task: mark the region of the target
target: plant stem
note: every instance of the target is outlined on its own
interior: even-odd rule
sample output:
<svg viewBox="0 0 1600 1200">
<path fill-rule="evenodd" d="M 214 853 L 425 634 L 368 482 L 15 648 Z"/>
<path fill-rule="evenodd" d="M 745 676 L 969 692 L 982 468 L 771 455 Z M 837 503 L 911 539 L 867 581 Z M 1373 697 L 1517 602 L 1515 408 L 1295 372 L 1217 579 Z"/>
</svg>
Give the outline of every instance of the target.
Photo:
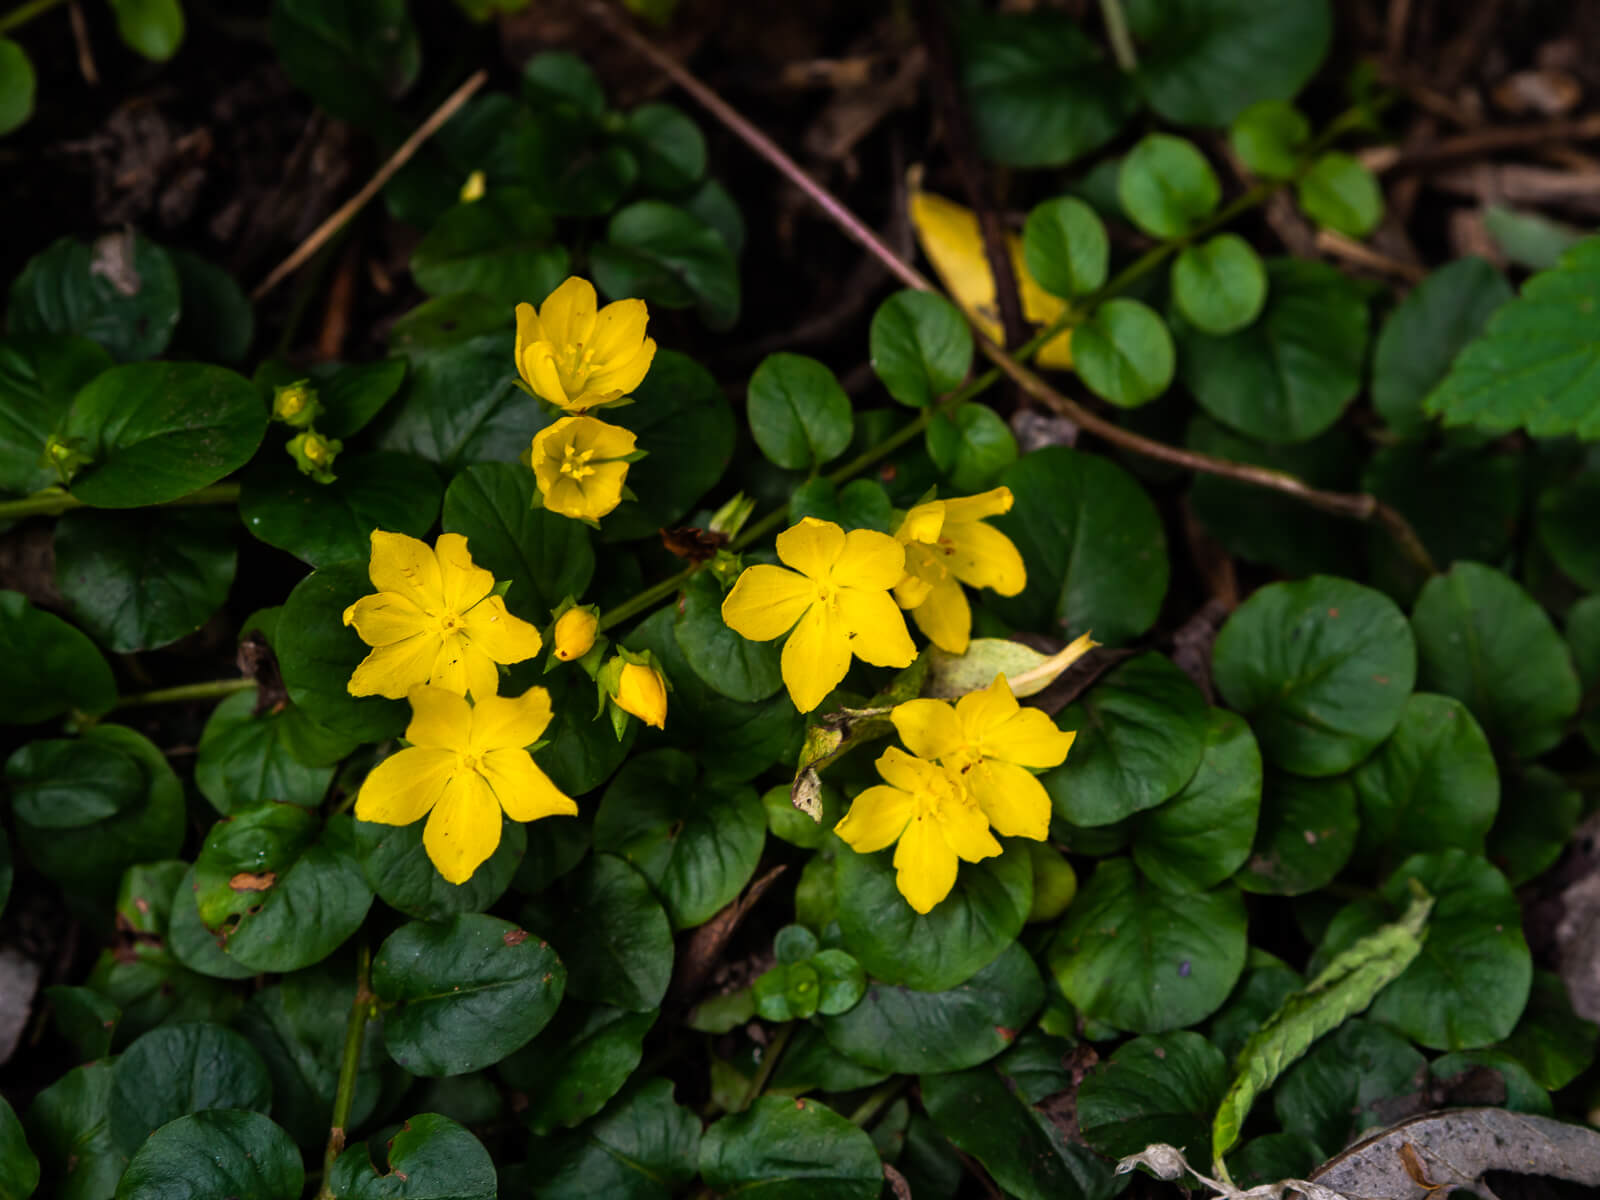
<svg viewBox="0 0 1600 1200">
<path fill-rule="evenodd" d="M 56 515 L 82 507 L 86 507 L 85 503 L 67 492 L 51 490 L 14 500 L 0 501 L 0 521 L 12 520 L 39 515 Z M 241 486 L 235 483 L 222 483 L 209 486 L 166 503 L 159 507 L 175 507 L 233 503 L 237 501 Z"/>
<path fill-rule="evenodd" d="M 1119 69 L 1125 73 L 1135 70 L 1138 64 L 1135 50 L 1129 27 L 1120 0 L 1099 0 L 1107 38 Z"/>
<path fill-rule="evenodd" d="M 621 604 L 601 614 L 597 630 L 603 631 L 616 625 L 668 598 L 699 569 L 699 564 L 693 564 L 670 577 L 637 594 Z"/>
<path fill-rule="evenodd" d="M 242 678 L 222 679 L 182 685 L 119 697 L 112 708 L 117 709 L 218 698 L 228 696 L 257 687 L 256 679 Z"/>
<path fill-rule="evenodd" d="M 874 1121 L 893 1101 L 910 1082 L 910 1078 L 906 1076 L 896 1076 L 881 1084 L 871 1092 L 848 1118 L 856 1126 L 863 1129 Z"/>
<path fill-rule="evenodd" d="M 344 1049 L 331 1118 L 330 1131 L 323 1159 L 323 1182 L 315 1200 L 335 1200 L 331 1185 L 331 1168 L 345 1146 L 348 1122 L 354 1099 L 365 1027 L 374 1007 L 375 997 L 369 989 L 371 951 L 364 943 L 358 952 L 356 992 L 347 1021 Z"/>
<path fill-rule="evenodd" d="M 789 1022 L 782 1026 L 766 1049 L 756 1075 L 747 1091 L 741 1111 L 745 1110 L 762 1094 L 793 1034 L 795 1022 Z"/>
<path fill-rule="evenodd" d="M 62 3 L 64 0 L 29 0 L 0 17 L 0 35 L 22 25 Z"/>
</svg>

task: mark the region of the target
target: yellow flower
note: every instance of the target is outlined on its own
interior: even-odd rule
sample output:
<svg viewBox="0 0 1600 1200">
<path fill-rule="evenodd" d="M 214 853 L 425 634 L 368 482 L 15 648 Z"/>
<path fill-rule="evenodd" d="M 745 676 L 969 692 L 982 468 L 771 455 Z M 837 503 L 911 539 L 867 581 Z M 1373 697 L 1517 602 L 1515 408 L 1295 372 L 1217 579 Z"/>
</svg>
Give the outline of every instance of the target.
<svg viewBox="0 0 1600 1200">
<path fill-rule="evenodd" d="M 897 886 L 915 911 L 926 914 L 949 894 L 957 876 L 958 859 L 973 862 L 1001 853 L 1001 847 L 989 831 L 988 824 L 955 770 L 913 757 L 897 747 L 889 747 L 877 761 L 877 770 L 887 783 L 870 787 L 857 796 L 847 816 L 834 828 L 837 835 L 859 853 L 872 853 L 898 841 L 893 861 L 897 871 Z"/>
<path fill-rule="evenodd" d="M 745 569 L 722 604 L 724 623 L 749 640 L 770 641 L 793 629 L 780 658 L 781 674 L 795 705 L 801 713 L 812 711 L 846 675 L 853 655 L 877 666 L 905 667 L 916 658 L 916 648 L 888 591 L 904 574 L 904 550 L 893 538 L 878 532 L 858 529 L 846 534 L 838 525 L 808 517 L 776 537 L 777 557 L 794 570 L 763 564 Z"/>
<path fill-rule="evenodd" d="M 417 685 L 408 693 L 414 715 L 404 734 L 411 745 L 382 761 L 366 778 L 357 797 L 354 816 L 366 822 L 406 826 L 427 815 L 423 846 L 440 874 L 452 884 L 464 884 L 499 845 L 502 809 L 512 820 L 527 822 L 554 815 L 577 815 L 576 803 L 559 790 L 535 763 L 525 747 L 537 741 L 552 718 L 548 691 L 535 686 L 517 698 L 488 695 L 471 704 L 462 696 L 442 688 Z"/>
<path fill-rule="evenodd" d="M 1008 537 L 984 522 L 985 518 L 1009 511 L 1014 500 L 1009 489 L 1002 486 L 974 496 L 930 501 L 909 510 L 894 535 L 905 547 L 905 575 L 895 588 L 895 596 L 900 606 L 911 611 L 918 628 L 939 648 L 951 654 L 965 654 L 970 637 L 971 611 L 961 584 L 987 588 L 1007 597 L 1021 593 L 1026 583 L 1026 570 L 1021 555 Z"/>
<path fill-rule="evenodd" d="M 1037 709 L 1020 707 L 1003 673 L 988 688 L 961 696 L 955 703 L 922 698 L 896 706 L 890 717 L 906 746 L 919 758 L 935 761 L 957 773 L 994 830 L 1002 835 L 1045 840 L 1051 817 L 1051 801 L 1043 785 L 1027 768 L 1043 769 L 1058 766 L 1066 759 L 1076 734 L 1060 730 L 1048 715 Z"/>
<path fill-rule="evenodd" d="M 481 199 L 486 192 L 486 180 L 485 173 L 481 170 L 473 170 L 460 188 L 459 199 L 461 203 L 472 203 Z"/>
<path fill-rule="evenodd" d="M 597 311 L 596 291 L 588 280 L 570 276 L 547 298 L 538 312 L 528 302 L 516 305 L 515 360 L 519 373 L 531 392 L 559 408 L 576 414 L 621 401 L 641 383 L 650 368 L 656 349 L 655 341 L 645 336 L 648 314 L 645 302 L 635 299 L 618 300 Z"/>
<path fill-rule="evenodd" d="M 595 520 L 611 512 L 620 502 L 629 463 L 624 459 L 635 451 L 636 436 L 627 430 L 587 416 L 564 417 L 539 432 L 532 441 L 531 463 L 546 509 L 574 519 Z"/>
<path fill-rule="evenodd" d="M 347 686 L 351 695 L 404 698 L 413 685 L 428 683 L 457 694 L 471 692 L 478 701 L 495 696 L 498 689 L 497 663 L 513 664 L 531 658 L 540 651 L 541 639 L 537 628 L 509 613 L 501 596 L 491 594 L 495 582 L 489 571 L 474 565 L 464 536 L 443 533 L 434 547 L 407 535 L 373 530 L 369 576 L 378 593 L 362 597 L 344 611 L 343 619 L 374 650 L 358 665 Z"/>
<path fill-rule="evenodd" d="M 598 631 L 598 614 L 592 606 L 586 607 L 575 606 L 569 609 L 556 620 L 552 633 L 555 657 L 562 662 L 573 661 L 580 658 L 592 648 Z"/>
<path fill-rule="evenodd" d="M 298 428 L 305 428 L 320 414 L 321 408 L 316 389 L 310 386 L 308 380 L 301 380 L 291 384 L 274 388 L 273 415 L 274 419 Z"/>
<path fill-rule="evenodd" d="M 620 670 L 612 700 L 620 708 L 638 718 L 646 724 L 656 728 L 663 728 L 668 708 L 667 690 L 663 676 L 655 668 L 627 661 Z"/>
</svg>

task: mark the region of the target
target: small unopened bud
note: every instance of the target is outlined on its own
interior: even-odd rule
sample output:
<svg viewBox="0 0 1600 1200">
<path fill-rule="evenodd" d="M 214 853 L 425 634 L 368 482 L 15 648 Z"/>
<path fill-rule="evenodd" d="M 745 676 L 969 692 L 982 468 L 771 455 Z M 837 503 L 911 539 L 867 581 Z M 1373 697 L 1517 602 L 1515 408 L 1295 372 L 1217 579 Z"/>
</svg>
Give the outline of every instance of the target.
<svg viewBox="0 0 1600 1200">
<path fill-rule="evenodd" d="M 56 472 L 62 484 L 68 484 L 76 473 L 91 462 L 90 457 L 79 450 L 73 441 L 60 438 L 52 433 L 46 441 L 41 463 Z"/>
<path fill-rule="evenodd" d="M 754 498 L 745 496 L 743 492 L 738 492 L 714 513 L 708 525 L 708 530 L 713 533 L 719 533 L 729 540 L 736 537 L 753 512 L 756 502 Z"/>
<path fill-rule="evenodd" d="M 555 657 L 564 662 L 570 662 L 580 658 L 588 652 L 594 644 L 598 628 L 598 613 L 591 607 L 574 607 L 569 609 L 556 620 L 552 636 Z"/>
<path fill-rule="evenodd" d="M 471 203 L 480 200 L 485 193 L 486 187 L 485 173 L 481 170 L 474 170 L 469 175 L 460 190 L 459 198 L 462 203 Z"/>
<path fill-rule="evenodd" d="M 273 409 L 273 418 L 293 427 L 303 429 L 309 426 L 322 409 L 315 390 L 305 379 L 294 383 L 276 388 L 274 392 Z"/>
<path fill-rule="evenodd" d="M 635 663 L 625 663 L 618 676 L 616 689 L 612 696 L 613 702 L 621 709 L 654 728 L 663 728 L 667 714 L 668 700 L 664 677 L 652 667 Z"/>
<path fill-rule="evenodd" d="M 322 484 L 332 483 L 336 479 L 331 467 L 342 447 L 341 441 L 324 437 L 311 429 L 299 434 L 287 443 L 286 449 L 302 472 Z"/>
</svg>

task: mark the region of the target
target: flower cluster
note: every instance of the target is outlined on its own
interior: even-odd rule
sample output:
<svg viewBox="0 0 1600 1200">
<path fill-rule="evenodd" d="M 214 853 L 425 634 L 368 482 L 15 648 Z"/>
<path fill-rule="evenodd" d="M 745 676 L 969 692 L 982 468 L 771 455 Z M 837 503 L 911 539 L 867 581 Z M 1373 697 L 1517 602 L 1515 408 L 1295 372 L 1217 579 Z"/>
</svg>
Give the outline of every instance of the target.
<svg viewBox="0 0 1600 1200">
<path fill-rule="evenodd" d="M 316 389 L 304 379 L 274 389 L 272 419 L 299 431 L 286 443 L 285 450 L 293 459 L 301 472 L 320 484 L 331 484 L 336 478 L 332 470 L 333 462 L 343 448 L 343 441 L 320 434 L 314 427 L 314 421 L 324 412 Z"/>
<path fill-rule="evenodd" d="M 638 455 L 634 433 L 586 414 L 593 410 L 630 403 L 629 394 L 643 381 L 653 361 L 657 344 L 645 335 L 649 312 L 643 300 L 621 299 L 598 310 L 594 286 L 582 278 L 570 277 L 554 290 L 539 309 L 525 302 L 516 306 L 515 362 L 523 388 L 564 414 L 533 437 L 530 461 L 545 508 L 564 516 L 593 522 L 614 510 L 624 497 L 628 466 Z"/>
<path fill-rule="evenodd" d="M 1032 772 L 1064 763 L 1076 734 L 1060 730 L 1044 711 L 1021 708 L 1002 674 L 987 688 L 961 697 L 955 703 L 921 698 L 894 707 L 890 718 L 909 752 L 890 746 L 876 763 L 885 783 L 864 789 L 834 832 L 859 853 L 875 852 L 894 844 L 898 888 L 917 913 L 927 913 L 951 892 L 960 861 L 975 862 L 1002 852 L 994 834 L 1044 841 L 1052 814 L 1049 796 Z"/>
</svg>

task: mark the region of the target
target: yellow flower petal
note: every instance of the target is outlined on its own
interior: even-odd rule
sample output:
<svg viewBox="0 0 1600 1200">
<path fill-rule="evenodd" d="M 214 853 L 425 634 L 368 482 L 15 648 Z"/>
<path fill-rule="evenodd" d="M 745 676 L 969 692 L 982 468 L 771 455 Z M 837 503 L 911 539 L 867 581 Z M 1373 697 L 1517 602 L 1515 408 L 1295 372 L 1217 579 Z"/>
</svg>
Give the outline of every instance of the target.
<svg viewBox="0 0 1600 1200">
<path fill-rule="evenodd" d="M 519 749 L 503 749 L 485 753 L 481 760 L 481 769 L 505 813 L 514 820 L 526 822 L 556 815 L 576 816 L 578 812 L 577 804 L 561 791 L 535 763 L 528 753 Z"/>
<path fill-rule="evenodd" d="M 573 276 L 568 278 L 551 293 L 540 308 L 539 317 L 547 340 L 554 346 L 564 347 L 587 342 L 591 338 L 596 322 L 596 294 L 593 285 L 580 277 Z"/>
<path fill-rule="evenodd" d="M 851 587 L 838 589 L 839 622 L 850 636 L 849 650 L 865 661 L 877 666 L 906 667 L 916 658 L 916 648 L 909 635 L 902 612 L 885 590 L 872 591 Z"/>
<path fill-rule="evenodd" d="M 897 887 L 915 911 L 924 915 L 947 896 L 955 883 L 958 867 L 958 859 L 932 817 L 920 817 L 913 820 L 899 839 L 893 861 L 897 871 Z"/>
<path fill-rule="evenodd" d="M 644 339 L 642 345 L 631 354 L 592 372 L 589 383 L 594 390 L 624 394 L 631 393 L 644 379 L 652 365 L 657 346 L 653 339 Z"/>
<path fill-rule="evenodd" d="M 832 581 L 843 587 L 883 590 L 893 587 L 904 575 L 905 552 L 900 543 L 890 536 L 873 530 L 857 529 L 846 535 L 844 546 L 833 569 Z"/>
<path fill-rule="evenodd" d="M 403 595 L 391 592 L 380 592 L 362 597 L 344 611 L 344 625 L 354 626 L 362 641 L 373 647 L 392 645 L 409 637 L 432 631 L 437 626 L 434 620 Z"/>
<path fill-rule="evenodd" d="M 530 304 L 525 302 L 515 305 L 516 333 L 514 347 L 514 360 L 525 381 L 531 385 L 532 381 L 524 367 L 526 351 L 535 343 L 546 339 L 535 308 Z"/>
<path fill-rule="evenodd" d="M 418 635 L 390 645 L 374 648 L 356 668 L 347 684 L 348 693 L 355 696 L 379 695 L 391 699 L 403 699 L 412 686 L 427 682 L 438 654 L 441 638 L 431 635 Z"/>
<path fill-rule="evenodd" d="M 501 596 L 491 594 L 468 610 L 463 616 L 463 627 L 474 648 L 481 651 L 497 663 L 512 664 L 524 661 L 537 655 L 542 645 L 541 635 L 535 626 L 509 613 Z"/>
<path fill-rule="evenodd" d="M 625 663 L 618 677 L 617 689 L 612 698 L 619 708 L 656 728 L 664 728 L 668 706 L 668 698 L 664 680 L 660 673 L 650 667 L 634 663 Z"/>
<path fill-rule="evenodd" d="M 1061 730 L 1049 716 L 1040 710 L 1021 707 L 1012 695 L 1004 675 L 998 675 L 989 688 L 960 697 L 955 707 L 969 743 L 987 757 L 1040 769 L 1058 766 L 1065 760 L 1075 738 L 1075 733 Z"/>
<path fill-rule="evenodd" d="M 974 862 L 1000 854 L 1002 848 L 989 831 L 989 824 L 985 815 L 975 802 L 967 798 L 965 802 L 941 804 L 935 816 L 945 842 L 956 855 L 965 861 Z"/>
<path fill-rule="evenodd" d="M 489 696 L 477 701 L 473 709 L 470 739 L 462 745 L 477 753 L 499 750 L 520 750 L 539 740 L 552 719 L 552 708 L 549 691 L 535 685 L 518 697 Z"/>
<path fill-rule="evenodd" d="M 461 661 L 465 677 L 465 691 L 470 694 L 474 702 L 497 695 L 500 681 L 500 675 L 495 660 L 485 653 L 469 640 L 463 639 Z"/>
<path fill-rule="evenodd" d="M 911 794 L 930 793 L 940 788 L 948 779 L 944 769 L 937 764 L 918 758 L 895 746 L 889 746 L 876 761 L 875 766 L 880 776 L 893 786 Z"/>
<path fill-rule="evenodd" d="M 588 348 L 592 350 L 596 361 L 612 362 L 629 357 L 636 353 L 644 340 L 648 321 L 648 310 L 645 301 L 631 298 L 612 302 L 599 311 Z"/>
<path fill-rule="evenodd" d="M 465 638 L 458 634 L 441 639 L 427 682 L 432 686 L 463 696 L 469 691 L 472 681 L 468 671 L 469 646 Z M 479 685 L 484 682 L 480 674 Z"/>
<path fill-rule="evenodd" d="M 999 531 L 981 522 L 959 523 L 947 520 L 943 536 L 950 543 L 943 562 L 951 573 L 969 585 L 987 588 L 1006 596 L 1019 594 L 1026 585 L 1026 568 L 1020 553 L 1010 539 Z"/>
<path fill-rule="evenodd" d="M 721 612 L 725 624 L 747 640 L 768 641 L 780 636 L 792 628 L 815 599 L 815 586 L 802 574 L 769 564 L 758 564 L 743 571 L 723 602 Z"/>
<path fill-rule="evenodd" d="M 828 579 L 836 561 L 846 546 L 846 537 L 843 530 L 835 523 L 805 517 L 796 525 L 778 534 L 775 539 L 777 554 L 782 562 L 809 578 L 819 581 Z"/>
<path fill-rule="evenodd" d="M 970 793 L 994 830 L 1002 836 L 1027 838 L 1041 842 L 1047 838 L 1052 810 L 1049 794 L 1039 780 L 1021 767 L 1002 761 L 986 760 L 966 772 L 965 779 Z"/>
<path fill-rule="evenodd" d="M 922 603 L 911 610 L 912 619 L 925 636 L 942 650 L 950 654 L 959 655 L 966 653 L 969 645 L 972 617 L 969 603 L 961 586 L 951 579 L 931 588 Z"/>
<path fill-rule="evenodd" d="M 496 849 L 500 839 L 502 822 L 500 805 L 485 779 L 475 771 L 466 771 L 451 776 L 429 817 L 424 830 L 424 848 L 440 874 L 451 884 L 466 883 L 476 870 Z"/>
<path fill-rule="evenodd" d="M 369 577 L 377 591 L 398 593 L 423 610 L 437 609 L 442 601 L 443 590 L 439 566 L 432 547 L 416 538 L 376 529 L 370 534 L 371 550 Z"/>
<path fill-rule="evenodd" d="M 965 739 L 961 724 L 952 706 L 944 701 L 929 699 L 916 699 L 896 706 L 891 713 L 891 720 L 902 741 L 911 752 L 920 758 L 932 760 L 955 754 L 963 747 Z"/>
<path fill-rule="evenodd" d="M 440 687 L 419 685 L 410 689 L 407 695 L 413 715 L 405 731 L 405 739 L 413 745 L 459 752 L 467 747 L 472 725 L 472 709 L 463 695 Z"/>
<path fill-rule="evenodd" d="M 896 585 L 893 591 L 896 602 L 904 609 L 914 609 L 926 601 L 934 586 L 933 582 L 916 574 L 908 573 Z"/>
<path fill-rule="evenodd" d="M 528 347 L 519 361 L 524 377 L 536 395 L 563 410 L 574 406 L 573 398 L 568 395 L 556 365 L 554 348 L 547 342 L 541 341 Z"/>
<path fill-rule="evenodd" d="M 946 520 L 959 523 L 972 522 L 1008 512 L 1013 507 L 1014 498 L 1009 488 L 1001 486 L 972 496 L 953 498 L 943 501 Z"/>
<path fill-rule="evenodd" d="M 900 837 L 915 812 L 915 798 L 897 787 L 876 785 L 863 790 L 855 799 L 848 814 L 835 826 L 834 832 L 858 853 L 869 853 L 884 849 Z"/>
<path fill-rule="evenodd" d="M 359 791 L 354 810 L 357 819 L 368 822 L 404 826 L 421 819 L 439 799 L 457 759 L 452 751 L 412 746 L 401 750 L 385 759 L 368 774 Z"/>
<path fill-rule="evenodd" d="M 934 500 L 916 506 L 908 511 L 894 533 L 898 541 L 906 542 L 933 543 L 937 541 L 945 519 L 945 501 Z"/>
<path fill-rule="evenodd" d="M 829 613 L 827 605 L 815 604 L 808 609 L 785 644 L 780 659 L 780 671 L 792 700 L 800 713 L 811 712 L 845 678 L 851 658 L 850 639 L 843 625 Z"/>
<path fill-rule="evenodd" d="M 445 608 L 456 613 L 463 613 L 492 592 L 495 581 L 491 572 L 473 563 L 466 538 L 460 534 L 446 533 L 438 537 L 435 548 L 440 570 L 443 603 Z"/>
</svg>

